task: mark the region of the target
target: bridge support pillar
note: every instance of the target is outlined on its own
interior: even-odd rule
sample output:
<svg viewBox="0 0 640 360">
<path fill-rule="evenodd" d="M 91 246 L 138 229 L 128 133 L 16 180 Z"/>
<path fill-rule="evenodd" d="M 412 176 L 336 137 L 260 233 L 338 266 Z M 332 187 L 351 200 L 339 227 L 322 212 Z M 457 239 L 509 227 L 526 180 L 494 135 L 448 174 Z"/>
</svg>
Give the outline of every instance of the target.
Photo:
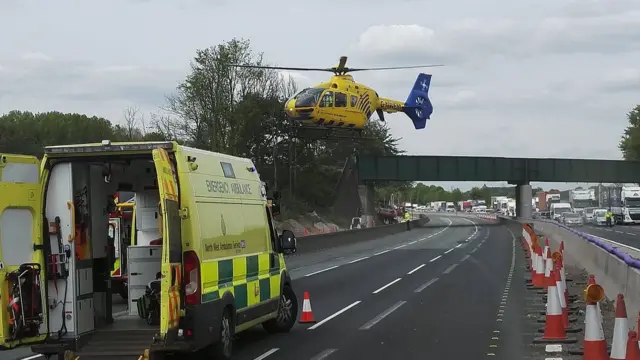
<svg viewBox="0 0 640 360">
<path fill-rule="evenodd" d="M 516 186 L 516 217 L 524 219 L 532 219 L 532 188 L 530 184 L 522 184 Z"/>
<path fill-rule="evenodd" d="M 363 223 L 368 227 L 374 226 L 375 212 L 375 190 L 373 184 L 367 183 L 367 184 L 358 186 L 358 191 L 360 198 L 361 207 L 363 212 L 362 219 Z"/>
</svg>

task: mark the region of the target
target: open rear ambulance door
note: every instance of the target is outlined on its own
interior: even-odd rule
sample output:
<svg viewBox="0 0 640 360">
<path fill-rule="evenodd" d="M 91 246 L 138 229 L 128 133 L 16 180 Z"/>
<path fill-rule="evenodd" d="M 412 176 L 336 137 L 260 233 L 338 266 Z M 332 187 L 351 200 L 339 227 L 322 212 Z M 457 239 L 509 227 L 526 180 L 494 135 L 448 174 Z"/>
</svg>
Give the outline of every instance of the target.
<svg viewBox="0 0 640 360">
<path fill-rule="evenodd" d="M 33 344 L 44 340 L 47 332 L 47 310 L 45 286 L 45 257 L 42 250 L 43 238 L 43 187 L 40 174 L 40 162 L 36 157 L 22 155 L 0 154 L 0 325 L 0 348 L 7 349 Z M 18 286 L 19 282 L 23 282 L 24 286 Z"/>
<path fill-rule="evenodd" d="M 181 307 L 182 254 L 180 209 L 178 196 L 177 175 L 174 167 L 169 158 L 168 154 L 163 148 L 153 149 L 153 158 L 157 174 L 157 179 L 160 197 L 161 211 L 163 220 L 162 233 L 162 260 L 161 271 L 162 275 L 161 290 L 160 336 L 164 336 L 165 344 L 170 344 L 177 338 Z"/>
</svg>

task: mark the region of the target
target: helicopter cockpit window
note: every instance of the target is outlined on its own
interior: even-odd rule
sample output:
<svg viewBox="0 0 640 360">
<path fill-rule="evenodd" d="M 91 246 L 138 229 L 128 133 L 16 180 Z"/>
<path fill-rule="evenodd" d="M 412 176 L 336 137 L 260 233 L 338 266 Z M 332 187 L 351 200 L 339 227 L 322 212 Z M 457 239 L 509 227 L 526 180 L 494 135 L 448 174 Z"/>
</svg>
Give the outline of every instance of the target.
<svg viewBox="0 0 640 360">
<path fill-rule="evenodd" d="M 322 93 L 326 89 L 322 88 L 309 88 L 305 89 L 295 96 L 296 101 L 295 105 L 297 108 L 306 107 L 314 107 L 318 102 Z"/>
<path fill-rule="evenodd" d="M 357 101 L 358 101 L 358 97 L 356 96 L 351 96 L 351 107 L 356 107 Z"/>
<path fill-rule="evenodd" d="M 334 105 L 334 94 L 332 91 L 329 91 L 325 92 L 320 103 L 320 107 L 333 107 Z"/>
<path fill-rule="evenodd" d="M 347 105 L 347 96 L 345 93 L 337 92 L 335 94 L 335 107 L 346 107 Z"/>
</svg>

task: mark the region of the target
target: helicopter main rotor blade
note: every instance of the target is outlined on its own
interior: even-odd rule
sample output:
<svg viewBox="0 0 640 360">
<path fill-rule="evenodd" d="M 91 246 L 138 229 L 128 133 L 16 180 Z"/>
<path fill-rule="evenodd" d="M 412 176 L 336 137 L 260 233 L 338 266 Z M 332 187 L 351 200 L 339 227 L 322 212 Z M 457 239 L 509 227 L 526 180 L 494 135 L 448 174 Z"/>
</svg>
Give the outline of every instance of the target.
<svg viewBox="0 0 640 360">
<path fill-rule="evenodd" d="M 330 72 L 334 72 L 334 70 L 330 68 L 312 68 L 290 67 L 271 66 L 251 65 L 231 64 L 230 66 L 242 68 L 247 68 L 270 69 L 275 70 L 298 71 L 317 71 Z"/>
<path fill-rule="evenodd" d="M 446 66 L 442 64 L 437 64 L 435 65 L 420 65 L 412 66 L 392 67 L 388 67 L 366 68 L 349 68 L 344 70 L 350 72 L 361 71 L 373 71 L 388 70 L 409 69 L 421 68 L 438 67 Z"/>
</svg>

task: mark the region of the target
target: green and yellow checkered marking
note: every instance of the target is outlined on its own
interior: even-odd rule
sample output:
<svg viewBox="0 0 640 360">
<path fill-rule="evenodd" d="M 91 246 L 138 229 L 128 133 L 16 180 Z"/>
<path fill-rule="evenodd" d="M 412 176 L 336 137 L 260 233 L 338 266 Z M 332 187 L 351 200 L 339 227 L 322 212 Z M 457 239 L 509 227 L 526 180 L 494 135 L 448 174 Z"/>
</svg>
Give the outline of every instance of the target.
<svg viewBox="0 0 640 360">
<path fill-rule="evenodd" d="M 202 263 L 203 285 L 202 301 L 206 302 L 215 300 L 221 297 L 224 293 L 229 292 L 234 296 L 236 306 L 238 310 L 255 305 L 270 299 L 280 297 L 280 271 L 282 267 L 282 259 L 277 260 L 273 269 L 269 269 L 270 261 L 270 253 L 206 262 Z"/>
</svg>

